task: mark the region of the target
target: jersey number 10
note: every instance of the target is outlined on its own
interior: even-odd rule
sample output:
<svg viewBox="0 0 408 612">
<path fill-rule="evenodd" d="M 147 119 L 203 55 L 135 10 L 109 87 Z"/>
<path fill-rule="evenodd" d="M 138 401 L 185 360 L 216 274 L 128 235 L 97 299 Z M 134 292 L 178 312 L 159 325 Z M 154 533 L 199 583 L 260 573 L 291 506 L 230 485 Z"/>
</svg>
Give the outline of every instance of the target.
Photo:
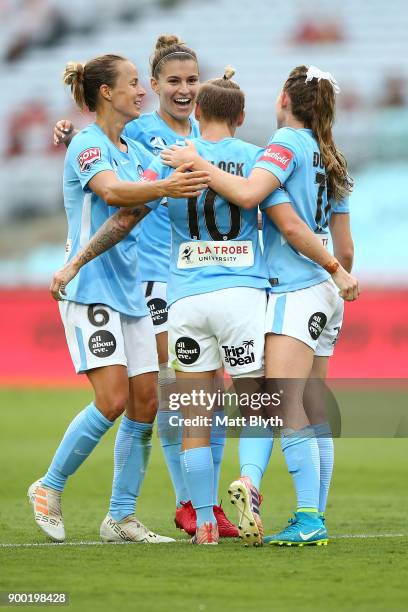
<svg viewBox="0 0 408 612">
<path fill-rule="evenodd" d="M 229 202 L 225 204 L 229 207 L 230 219 L 230 230 L 226 233 L 221 233 L 217 225 L 216 214 L 215 200 L 218 194 L 209 187 L 200 197 L 204 199 L 203 203 L 204 219 L 206 227 L 211 238 L 216 241 L 224 240 L 230 240 L 234 239 L 239 235 L 241 228 L 241 211 L 239 207 Z M 188 199 L 188 218 L 190 237 L 199 241 L 200 237 L 198 206 L 198 199 L 196 197 Z"/>
</svg>

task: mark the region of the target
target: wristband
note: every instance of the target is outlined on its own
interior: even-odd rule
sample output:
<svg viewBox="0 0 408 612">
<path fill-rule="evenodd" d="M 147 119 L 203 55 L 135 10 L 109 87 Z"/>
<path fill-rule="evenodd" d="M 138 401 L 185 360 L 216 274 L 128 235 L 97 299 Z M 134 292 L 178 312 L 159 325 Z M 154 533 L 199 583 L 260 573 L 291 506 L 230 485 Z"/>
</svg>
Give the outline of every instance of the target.
<svg viewBox="0 0 408 612">
<path fill-rule="evenodd" d="M 331 275 L 335 274 L 337 271 L 340 265 L 338 261 L 335 257 L 332 257 L 329 261 L 328 263 L 323 266 L 326 271 Z"/>
</svg>

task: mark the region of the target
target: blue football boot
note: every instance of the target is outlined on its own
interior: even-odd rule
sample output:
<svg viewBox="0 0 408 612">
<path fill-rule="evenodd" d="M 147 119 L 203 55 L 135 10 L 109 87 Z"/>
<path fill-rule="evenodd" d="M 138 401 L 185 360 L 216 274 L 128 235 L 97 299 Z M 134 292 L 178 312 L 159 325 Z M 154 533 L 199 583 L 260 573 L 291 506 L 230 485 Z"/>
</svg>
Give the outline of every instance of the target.
<svg viewBox="0 0 408 612">
<path fill-rule="evenodd" d="M 289 526 L 277 534 L 270 536 L 266 536 L 263 540 L 264 544 L 293 546 L 316 545 L 327 545 L 328 541 L 328 534 L 323 521 L 317 512 L 305 512 L 299 511 L 294 514 L 295 518 L 288 519 Z"/>
</svg>

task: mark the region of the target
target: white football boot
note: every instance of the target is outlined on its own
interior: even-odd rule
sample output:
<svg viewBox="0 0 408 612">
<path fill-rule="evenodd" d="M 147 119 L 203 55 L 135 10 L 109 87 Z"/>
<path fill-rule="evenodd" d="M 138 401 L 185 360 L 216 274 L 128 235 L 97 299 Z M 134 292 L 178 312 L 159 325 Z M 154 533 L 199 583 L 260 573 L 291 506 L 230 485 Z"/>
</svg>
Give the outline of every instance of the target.
<svg viewBox="0 0 408 612">
<path fill-rule="evenodd" d="M 42 485 L 41 480 L 38 480 L 29 487 L 27 494 L 29 500 L 33 507 L 34 513 L 34 518 L 36 523 L 49 538 L 56 542 L 63 542 L 65 539 L 65 533 L 61 507 L 61 492 Z"/>
<path fill-rule="evenodd" d="M 131 542 L 150 543 L 154 544 L 176 542 L 173 538 L 156 534 L 149 530 L 133 515 L 128 516 L 120 521 L 115 521 L 108 513 L 100 526 L 100 537 L 103 542 Z"/>
<path fill-rule="evenodd" d="M 255 486 L 253 486 L 250 478 L 244 476 L 237 480 L 232 482 L 228 490 L 231 503 L 237 507 L 239 524 L 238 523 L 239 537 L 243 539 L 245 546 L 262 546 L 263 542 L 264 529 L 260 515 L 259 508 L 262 498 Z"/>
</svg>

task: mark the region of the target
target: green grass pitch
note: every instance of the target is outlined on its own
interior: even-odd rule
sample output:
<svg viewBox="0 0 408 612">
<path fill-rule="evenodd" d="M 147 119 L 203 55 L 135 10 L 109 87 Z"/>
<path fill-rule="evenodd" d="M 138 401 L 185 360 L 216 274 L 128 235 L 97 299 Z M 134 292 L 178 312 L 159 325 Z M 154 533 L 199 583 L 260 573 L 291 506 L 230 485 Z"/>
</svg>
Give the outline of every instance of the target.
<svg viewBox="0 0 408 612">
<path fill-rule="evenodd" d="M 70 595 L 70 610 L 198 611 L 328 610 L 379 611 L 406 610 L 408 605 L 407 509 L 408 505 L 407 469 L 408 439 L 342 439 L 336 441 L 336 466 L 327 515 L 330 535 L 344 537 L 332 539 L 327 548 L 320 547 L 251 549 L 243 547 L 240 541 L 224 541 L 217 547 L 193 547 L 173 525 L 174 498 L 157 437 L 154 436 L 152 457 L 137 509 L 137 516 L 153 530 L 176 537 L 179 541 L 173 545 L 101 545 L 25 547 L 0 547 L 0 591 L 67 591 Z M 0 493 L 0 544 L 45 543 L 47 539 L 34 524 L 31 508 L 26 501 L 26 486 L 43 474 L 66 426 L 74 415 L 91 400 L 90 392 L 75 390 L 4 390 L 0 390 Z M 110 493 L 115 427 L 102 441 L 93 454 L 69 482 L 64 497 L 63 506 L 68 542 L 97 541 L 100 522 L 105 515 Z M 263 483 L 263 517 L 267 532 L 282 528 L 294 506 L 293 488 L 281 455 L 280 445 L 276 444 L 271 463 Z M 226 491 L 229 482 L 237 476 L 237 440 L 227 440 L 220 490 L 229 517 L 235 519 L 234 508 L 228 503 Z M 348 537 L 353 535 L 371 536 L 366 538 Z"/>
</svg>

